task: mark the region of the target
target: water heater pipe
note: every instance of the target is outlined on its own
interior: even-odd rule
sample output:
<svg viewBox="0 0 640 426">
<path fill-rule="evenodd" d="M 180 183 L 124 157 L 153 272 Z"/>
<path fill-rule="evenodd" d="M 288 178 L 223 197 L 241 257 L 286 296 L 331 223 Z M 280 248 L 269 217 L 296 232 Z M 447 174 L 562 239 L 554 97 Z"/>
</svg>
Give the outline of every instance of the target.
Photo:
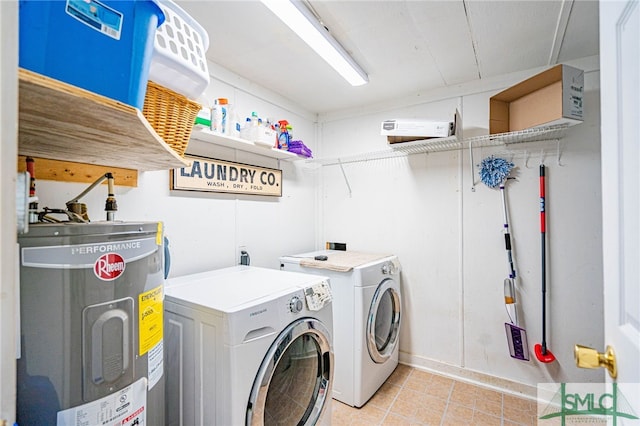
<svg viewBox="0 0 640 426">
<path fill-rule="evenodd" d="M 108 172 L 101 176 L 80 194 L 66 203 L 67 209 L 78 214 L 87 221 L 89 220 L 86 211 L 86 205 L 79 203 L 80 199 L 100 184 L 106 179 L 108 180 L 108 193 L 105 206 L 105 210 L 107 213 L 107 221 L 115 221 L 115 213 L 117 210 L 117 203 L 116 201 L 113 187 L 114 183 L 114 178 L 112 172 Z"/>
</svg>

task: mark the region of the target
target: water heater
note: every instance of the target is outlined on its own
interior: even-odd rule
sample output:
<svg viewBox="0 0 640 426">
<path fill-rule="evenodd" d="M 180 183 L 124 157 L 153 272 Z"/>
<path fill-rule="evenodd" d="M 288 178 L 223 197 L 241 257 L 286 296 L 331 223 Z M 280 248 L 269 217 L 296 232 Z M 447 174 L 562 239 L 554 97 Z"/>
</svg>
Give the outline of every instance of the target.
<svg viewBox="0 0 640 426">
<path fill-rule="evenodd" d="M 32 224 L 27 234 L 19 236 L 20 254 L 20 356 L 18 360 L 17 418 L 19 426 L 40 425 L 126 425 L 164 425 L 163 322 L 164 258 L 162 223 L 105 222 L 87 223 L 64 222 L 59 224 Z"/>
</svg>

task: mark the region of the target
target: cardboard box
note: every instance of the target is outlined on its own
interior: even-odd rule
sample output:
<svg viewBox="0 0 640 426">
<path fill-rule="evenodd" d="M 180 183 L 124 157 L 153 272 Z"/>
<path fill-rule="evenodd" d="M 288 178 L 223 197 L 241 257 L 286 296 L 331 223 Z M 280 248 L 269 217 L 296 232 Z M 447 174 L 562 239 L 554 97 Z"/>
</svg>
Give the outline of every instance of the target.
<svg viewBox="0 0 640 426">
<path fill-rule="evenodd" d="M 432 138 L 448 137 L 455 133 L 455 122 L 451 121 L 434 121 L 419 119 L 395 119 L 383 121 L 381 125 L 381 135 L 387 136 L 388 143 L 396 143 L 427 139 Z"/>
<path fill-rule="evenodd" d="M 516 131 L 539 126 L 547 126 L 566 123 L 572 126 L 583 121 L 584 71 L 562 64 L 534 76 L 495 95 L 490 98 L 490 114 L 489 133 L 492 134 Z"/>
</svg>

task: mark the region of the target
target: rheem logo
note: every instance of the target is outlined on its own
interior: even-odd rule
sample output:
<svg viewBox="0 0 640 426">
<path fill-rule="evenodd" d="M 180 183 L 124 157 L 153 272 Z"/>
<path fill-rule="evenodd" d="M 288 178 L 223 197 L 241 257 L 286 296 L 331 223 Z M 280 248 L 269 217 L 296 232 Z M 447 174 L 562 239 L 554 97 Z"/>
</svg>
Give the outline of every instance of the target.
<svg viewBox="0 0 640 426">
<path fill-rule="evenodd" d="M 118 253 L 108 253 L 99 257 L 94 264 L 94 274 L 100 279 L 104 281 L 112 281 L 119 277 L 125 271 L 125 261 Z"/>
</svg>

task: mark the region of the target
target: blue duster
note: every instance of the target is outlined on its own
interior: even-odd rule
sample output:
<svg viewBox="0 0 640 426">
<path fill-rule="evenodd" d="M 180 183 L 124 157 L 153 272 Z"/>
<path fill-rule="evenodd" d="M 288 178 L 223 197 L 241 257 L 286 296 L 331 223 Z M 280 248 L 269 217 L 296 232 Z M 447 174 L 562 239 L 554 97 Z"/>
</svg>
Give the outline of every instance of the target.
<svg viewBox="0 0 640 426">
<path fill-rule="evenodd" d="M 491 155 L 481 161 L 479 173 L 481 181 L 490 188 L 497 188 L 504 182 L 515 165 L 513 163 L 501 158 Z"/>
</svg>

